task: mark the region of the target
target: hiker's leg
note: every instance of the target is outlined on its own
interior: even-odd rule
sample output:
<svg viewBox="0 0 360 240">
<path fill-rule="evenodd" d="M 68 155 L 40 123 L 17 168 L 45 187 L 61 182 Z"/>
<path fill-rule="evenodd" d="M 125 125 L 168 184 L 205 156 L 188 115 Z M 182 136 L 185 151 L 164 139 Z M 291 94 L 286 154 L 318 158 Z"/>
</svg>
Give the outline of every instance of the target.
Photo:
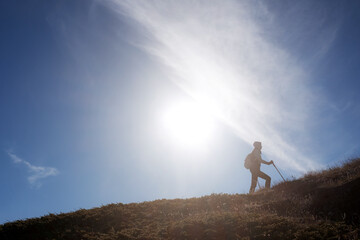
<svg viewBox="0 0 360 240">
<path fill-rule="evenodd" d="M 256 187 L 258 175 L 256 172 L 252 171 L 251 172 L 252 176 L 251 185 L 249 192 L 250 193 L 254 193 Z"/>
<path fill-rule="evenodd" d="M 266 180 L 265 186 L 266 188 L 270 188 L 271 180 L 271 178 L 266 174 L 260 171 L 259 170 L 258 176 L 261 178 Z"/>
</svg>

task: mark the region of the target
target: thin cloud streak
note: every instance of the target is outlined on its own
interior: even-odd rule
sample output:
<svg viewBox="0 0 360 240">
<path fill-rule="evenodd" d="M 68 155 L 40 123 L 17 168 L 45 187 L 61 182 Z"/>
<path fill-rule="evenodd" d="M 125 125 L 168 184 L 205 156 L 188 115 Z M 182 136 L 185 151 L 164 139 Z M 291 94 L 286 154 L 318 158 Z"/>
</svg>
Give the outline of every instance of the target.
<svg viewBox="0 0 360 240">
<path fill-rule="evenodd" d="M 19 164 L 24 164 L 28 169 L 28 170 L 31 174 L 27 179 L 30 184 L 35 187 L 39 187 L 42 185 L 41 184 L 40 180 L 46 178 L 50 176 L 55 176 L 59 174 L 59 171 L 55 168 L 51 167 L 35 166 L 30 163 L 29 162 L 22 159 L 13 153 L 9 151 L 7 151 L 7 153 L 14 163 Z"/>
<path fill-rule="evenodd" d="M 311 117 L 316 110 L 313 103 L 319 101 L 312 92 L 306 72 L 292 56 L 279 46 L 272 42 L 266 31 L 262 29 L 262 24 L 272 17 L 261 4 L 255 7 L 247 1 L 132 1 L 119 1 L 113 0 L 114 6 L 120 13 L 134 19 L 139 29 L 143 31 L 144 39 L 135 43 L 159 60 L 166 68 L 170 79 L 224 122 L 233 128 L 236 134 L 250 145 L 255 139 L 263 142 L 267 155 L 281 162 L 281 166 L 301 172 L 317 169 L 321 166 L 301 152 L 295 144 L 301 142 L 296 136 L 302 136 L 307 134 L 306 130 L 312 119 Z"/>
</svg>

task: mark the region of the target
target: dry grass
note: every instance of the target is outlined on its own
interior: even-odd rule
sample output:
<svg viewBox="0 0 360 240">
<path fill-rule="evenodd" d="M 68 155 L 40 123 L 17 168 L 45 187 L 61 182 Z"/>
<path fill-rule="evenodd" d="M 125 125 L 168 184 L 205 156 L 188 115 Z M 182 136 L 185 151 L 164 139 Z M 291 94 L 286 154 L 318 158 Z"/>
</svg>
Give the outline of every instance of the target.
<svg viewBox="0 0 360 240">
<path fill-rule="evenodd" d="M 359 239 L 360 192 L 360 159 L 355 159 L 340 166 L 319 172 L 308 174 L 301 178 L 285 183 L 278 184 L 269 191 L 264 191 L 251 195 L 241 195 L 215 194 L 198 198 L 187 199 L 161 200 L 136 204 L 113 204 L 88 210 L 79 210 L 71 213 L 55 215 L 51 214 L 43 217 L 7 223 L 0 226 L 0 239 L 95 239 L 99 240 L 122 239 L 286 239 Z"/>
</svg>

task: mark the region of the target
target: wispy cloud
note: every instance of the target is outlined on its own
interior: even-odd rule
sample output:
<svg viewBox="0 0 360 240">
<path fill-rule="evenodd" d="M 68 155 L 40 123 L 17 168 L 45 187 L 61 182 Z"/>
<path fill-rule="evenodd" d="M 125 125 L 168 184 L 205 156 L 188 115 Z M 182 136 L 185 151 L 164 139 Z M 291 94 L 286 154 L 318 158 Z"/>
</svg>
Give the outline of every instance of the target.
<svg viewBox="0 0 360 240">
<path fill-rule="evenodd" d="M 262 141 L 269 156 L 282 162 L 283 166 L 302 172 L 311 169 L 319 168 L 320 164 L 306 156 L 300 149 L 301 137 L 305 136 L 312 116 L 316 111 L 315 107 L 319 97 L 312 92 L 307 73 L 294 57 L 283 48 L 275 43 L 269 32 L 269 24 L 262 24 L 272 21 L 272 16 L 260 2 L 252 1 L 218 1 L 214 0 L 204 1 L 122 1 L 113 0 L 114 6 L 121 14 L 135 20 L 136 25 L 143 31 L 144 38 L 134 43 L 161 61 L 169 75 L 170 79 L 195 99 L 204 105 L 209 107 L 211 111 L 227 124 L 232 127 L 239 137 L 250 144 L 255 140 Z"/>
<path fill-rule="evenodd" d="M 27 179 L 31 185 L 35 187 L 40 187 L 41 185 L 41 181 L 39 180 L 46 178 L 50 176 L 55 176 L 59 174 L 59 171 L 55 168 L 51 167 L 35 166 L 30 163 L 29 162 L 22 159 L 10 151 L 7 151 L 7 153 L 14 163 L 18 164 L 22 164 L 26 166 L 27 167 L 30 174 Z"/>
</svg>

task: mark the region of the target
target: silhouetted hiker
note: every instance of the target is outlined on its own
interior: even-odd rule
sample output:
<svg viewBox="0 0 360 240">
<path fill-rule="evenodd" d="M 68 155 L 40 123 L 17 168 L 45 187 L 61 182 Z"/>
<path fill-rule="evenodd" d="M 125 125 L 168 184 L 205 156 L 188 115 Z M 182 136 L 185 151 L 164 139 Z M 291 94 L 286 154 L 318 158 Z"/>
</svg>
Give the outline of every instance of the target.
<svg viewBox="0 0 360 240">
<path fill-rule="evenodd" d="M 261 148 L 262 150 L 261 142 L 254 142 L 253 144 L 254 148 L 252 152 L 246 157 L 245 162 L 244 164 L 245 168 L 249 169 L 252 175 L 252 178 L 251 185 L 249 193 L 253 193 L 255 190 L 258 179 L 258 177 L 265 179 L 266 181 L 265 187 L 268 189 L 270 188 L 271 178 L 266 174 L 261 171 L 260 170 L 261 163 L 269 165 L 273 163 L 273 161 L 268 162 L 263 160 L 261 157 Z"/>
</svg>

